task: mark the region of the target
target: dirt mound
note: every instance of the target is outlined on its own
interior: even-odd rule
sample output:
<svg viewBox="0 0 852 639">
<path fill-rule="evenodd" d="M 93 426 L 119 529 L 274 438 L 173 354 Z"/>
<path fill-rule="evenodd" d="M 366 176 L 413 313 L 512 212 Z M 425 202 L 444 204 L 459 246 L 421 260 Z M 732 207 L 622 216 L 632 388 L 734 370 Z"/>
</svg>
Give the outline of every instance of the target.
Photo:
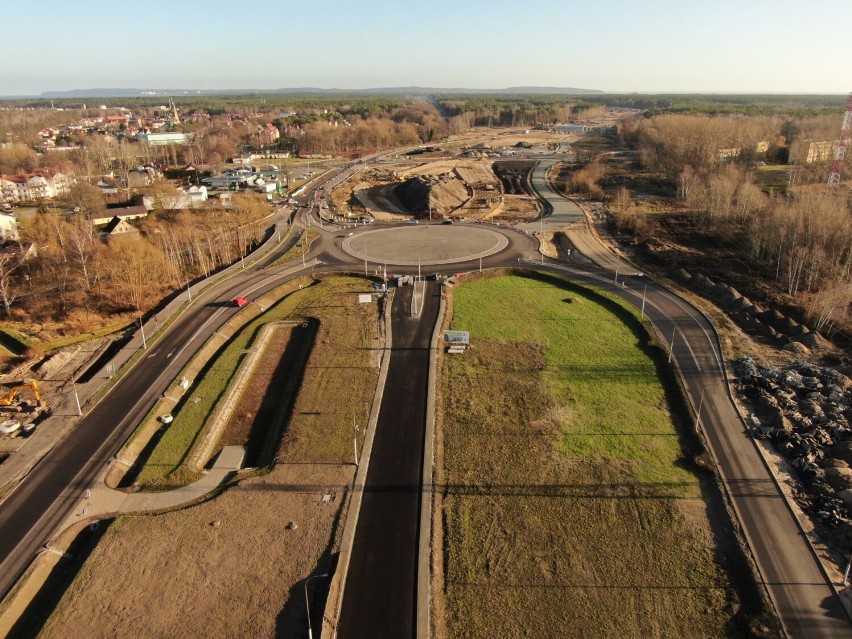
<svg viewBox="0 0 852 639">
<path fill-rule="evenodd" d="M 494 162 L 493 167 L 494 172 L 501 182 L 504 192 L 509 195 L 534 195 L 530 185 L 530 174 L 536 163 L 527 161 L 502 161 L 504 162 Z"/>
<path fill-rule="evenodd" d="M 428 179 L 422 176 L 418 176 L 407 179 L 393 189 L 394 193 L 404 206 L 415 215 L 420 216 L 428 214 L 430 203 L 430 195 L 431 187 Z"/>
</svg>

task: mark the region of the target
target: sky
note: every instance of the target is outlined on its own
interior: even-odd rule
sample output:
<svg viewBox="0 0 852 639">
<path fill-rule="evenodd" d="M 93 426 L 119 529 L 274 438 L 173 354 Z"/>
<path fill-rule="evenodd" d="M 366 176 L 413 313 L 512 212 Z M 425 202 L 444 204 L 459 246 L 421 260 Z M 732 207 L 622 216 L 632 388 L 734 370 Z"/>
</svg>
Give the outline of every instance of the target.
<svg viewBox="0 0 852 639">
<path fill-rule="evenodd" d="M 310 87 L 351 89 L 397 86 L 500 88 L 519 86 L 575 87 L 617 93 L 799 93 L 838 94 L 852 92 L 852 42 L 847 33 L 852 21 L 852 0 L 604 0 L 580 2 L 573 0 L 349 0 L 272 0 L 249 2 L 217 0 L 148 0 L 141 2 L 90 0 L 2 0 L 0 27 L 7 63 L 0 67 L 0 95 L 36 95 L 46 91 L 95 88 L 232 89 Z"/>
</svg>

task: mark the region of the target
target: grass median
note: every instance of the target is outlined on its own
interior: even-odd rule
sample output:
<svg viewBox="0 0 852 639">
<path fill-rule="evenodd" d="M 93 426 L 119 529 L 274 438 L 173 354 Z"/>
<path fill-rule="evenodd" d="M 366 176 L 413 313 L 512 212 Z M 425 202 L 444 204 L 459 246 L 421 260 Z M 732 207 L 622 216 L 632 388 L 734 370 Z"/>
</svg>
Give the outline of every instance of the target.
<svg viewBox="0 0 852 639">
<path fill-rule="evenodd" d="M 263 326 L 276 321 L 303 322 L 308 319 L 318 319 L 321 327 L 306 369 L 295 411 L 296 417 L 284 437 L 288 444 L 288 456 L 298 461 L 344 462 L 351 456 L 353 414 L 362 423 L 371 401 L 377 377 L 375 354 L 375 308 L 357 304 L 357 294 L 368 289 L 362 278 L 337 276 L 321 280 L 314 286 L 295 291 L 244 326 L 211 361 L 176 413 L 174 420 L 150 452 L 135 480 L 136 485 L 148 489 L 169 489 L 194 480 L 198 476 L 184 464 L 220 398 L 224 395 Z M 307 437 L 300 433 L 305 428 L 328 433 L 326 438 Z M 308 411 L 303 405 L 315 407 Z"/>
<path fill-rule="evenodd" d="M 472 348 L 460 356 L 446 357 L 442 373 L 442 482 L 443 587 L 438 600 L 437 636 L 466 637 L 720 637 L 742 634 L 737 615 L 737 596 L 720 564 L 700 479 L 691 469 L 691 442 L 676 425 L 677 408 L 662 384 L 647 333 L 636 311 L 616 298 L 548 275 L 507 275 L 469 281 L 452 292 L 452 328 L 470 331 Z"/>
</svg>

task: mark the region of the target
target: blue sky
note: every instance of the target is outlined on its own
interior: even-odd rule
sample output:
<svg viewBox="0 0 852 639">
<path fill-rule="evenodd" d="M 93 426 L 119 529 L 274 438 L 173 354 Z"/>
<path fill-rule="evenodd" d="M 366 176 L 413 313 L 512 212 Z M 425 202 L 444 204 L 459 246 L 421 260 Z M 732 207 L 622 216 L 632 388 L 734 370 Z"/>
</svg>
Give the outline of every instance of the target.
<svg viewBox="0 0 852 639">
<path fill-rule="evenodd" d="M 848 93 L 852 88 L 852 41 L 846 34 L 852 22 L 851 0 L 648 0 L 644 2 L 551 0 L 429 0 L 292 1 L 152 0 L 133 2 L 90 0 L 3 0 L 1 35 L 8 62 L 0 68 L 0 95 L 37 94 L 43 91 L 108 87 L 141 88 L 276 88 L 287 87 L 358 88 L 417 85 L 439 87 L 501 88 L 513 86 L 568 86 L 616 92 Z"/>
</svg>

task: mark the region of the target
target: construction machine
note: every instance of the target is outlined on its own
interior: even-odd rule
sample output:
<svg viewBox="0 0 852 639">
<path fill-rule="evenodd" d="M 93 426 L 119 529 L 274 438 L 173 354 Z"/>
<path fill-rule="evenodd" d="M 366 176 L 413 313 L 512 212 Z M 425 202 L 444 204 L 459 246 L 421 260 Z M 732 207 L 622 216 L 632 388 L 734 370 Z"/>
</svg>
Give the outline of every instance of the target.
<svg viewBox="0 0 852 639">
<path fill-rule="evenodd" d="M 0 395 L 0 407 L 13 405 L 18 401 L 18 397 L 23 391 L 30 390 L 37 404 L 40 404 L 41 400 L 37 382 L 34 380 L 25 380 L 22 384 L 11 387 L 5 396 Z"/>
</svg>

